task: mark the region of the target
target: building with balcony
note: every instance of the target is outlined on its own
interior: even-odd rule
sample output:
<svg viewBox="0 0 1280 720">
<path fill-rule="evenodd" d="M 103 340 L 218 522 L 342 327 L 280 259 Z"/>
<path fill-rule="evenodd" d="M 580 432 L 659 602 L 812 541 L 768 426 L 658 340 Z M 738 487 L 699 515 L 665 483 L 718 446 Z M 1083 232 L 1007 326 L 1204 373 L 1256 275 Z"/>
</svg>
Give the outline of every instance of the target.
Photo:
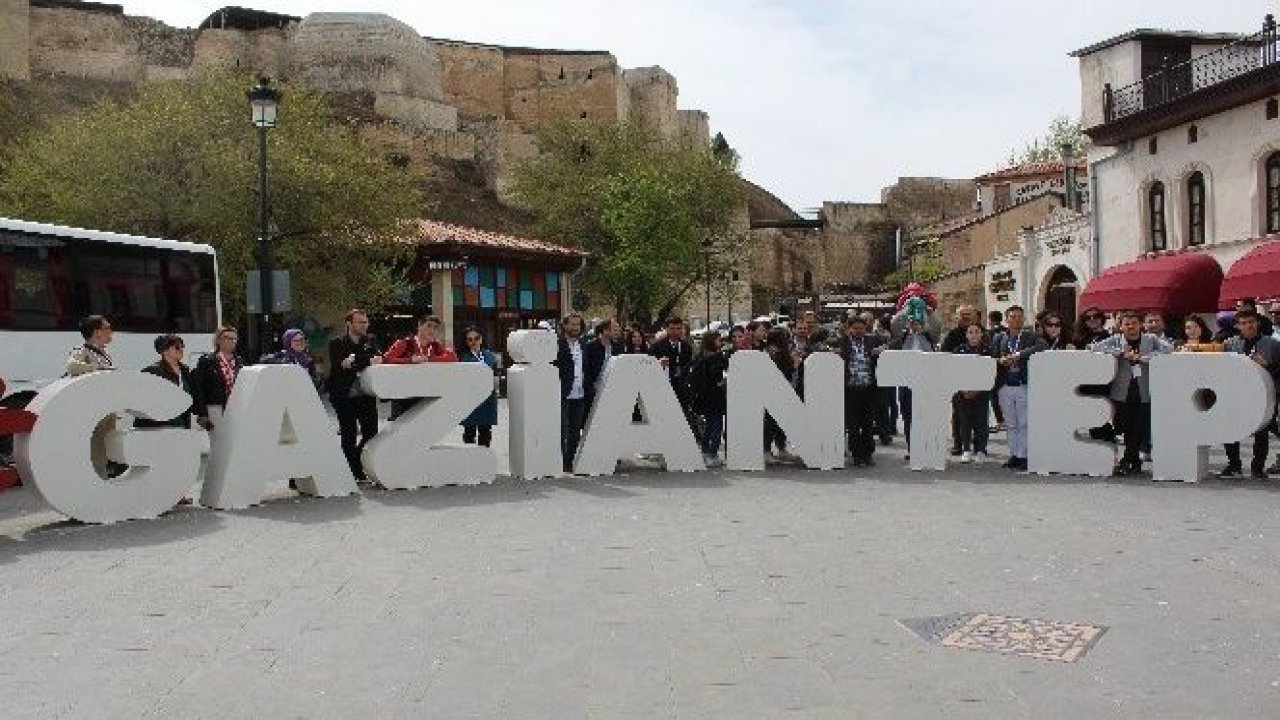
<svg viewBox="0 0 1280 720">
<path fill-rule="evenodd" d="M 1136 30 L 1073 52 L 1081 72 L 1083 124 L 1093 144 L 1088 156 L 1096 240 L 1090 265 L 1097 282 L 1114 289 L 1133 285 L 1134 293 L 1109 292 L 1106 301 L 1112 305 L 1136 301 L 1123 298 L 1163 297 L 1168 306 L 1137 308 L 1162 310 L 1170 314 L 1214 311 L 1217 307 L 1199 307 L 1207 296 L 1219 297 L 1218 305 L 1229 306 L 1241 286 L 1236 278 L 1273 271 L 1272 295 L 1280 295 L 1280 269 L 1257 266 L 1280 253 L 1245 258 L 1280 233 L 1280 71 L 1275 20 L 1268 14 L 1259 32 L 1238 34 Z M 1220 293 L 1139 293 L 1159 283 L 1171 287 L 1174 282 L 1203 286 L 1221 282 Z M 1209 255 L 1219 267 L 1213 268 L 1192 255 Z M 1094 302 L 1087 287 L 1081 305 Z M 1215 280 L 1219 268 L 1226 280 Z"/>
</svg>

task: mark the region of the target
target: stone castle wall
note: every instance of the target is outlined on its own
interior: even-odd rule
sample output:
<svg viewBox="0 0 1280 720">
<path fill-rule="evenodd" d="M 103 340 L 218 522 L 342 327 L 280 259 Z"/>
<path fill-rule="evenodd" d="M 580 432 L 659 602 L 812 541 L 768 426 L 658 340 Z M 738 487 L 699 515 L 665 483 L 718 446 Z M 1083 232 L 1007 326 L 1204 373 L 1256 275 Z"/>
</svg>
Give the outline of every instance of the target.
<svg viewBox="0 0 1280 720">
<path fill-rule="evenodd" d="M 676 106 L 678 88 L 675 77 L 662 68 L 655 66 L 623 70 L 623 76 L 629 96 L 629 117 L 634 120 L 656 128 L 665 136 L 674 136 L 680 129 Z"/>
<path fill-rule="evenodd" d="M 57 7 L 31 7 L 29 13 L 29 61 L 32 74 L 50 76 L 65 75 L 100 80 L 132 82 L 145 79 L 145 65 L 139 44 L 129 30 L 123 14 L 104 12 L 88 12 L 76 9 Z"/>
<path fill-rule="evenodd" d="M 270 77 L 279 77 L 283 75 L 287 59 L 287 49 L 294 27 L 284 29 L 270 28 L 252 31 L 217 29 L 207 29 L 200 31 L 196 39 L 191 67 L 192 71 L 252 70 Z"/>
<path fill-rule="evenodd" d="M 705 112 L 677 110 L 676 79 L 659 67 L 623 71 L 611 53 L 491 46 L 421 37 L 415 29 L 386 15 L 367 13 L 315 13 L 301 20 L 257 29 L 175 29 L 149 18 L 125 15 L 119 6 L 63 0 L 0 0 L 0 78 L 27 79 L 34 76 L 63 76 L 121 82 L 155 79 L 182 80 L 194 72 L 227 70 L 251 72 L 298 83 L 337 96 L 370 98 L 369 111 L 413 131 L 433 135 L 481 132 L 461 143 L 450 140 L 451 154 L 466 145 L 476 147 L 476 163 L 491 169 L 484 174 L 492 186 L 500 187 L 512 163 L 536 151 L 532 135 L 540 124 L 556 117 L 613 123 L 636 116 L 671 137 L 679 134 L 700 139 L 709 134 Z"/>
<path fill-rule="evenodd" d="M 20 80 L 30 79 L 30 10 L 26 0 L 0 0 L 0 78 L 8 78 Z"/>
<path fill-rule="evenodd" d="M 454 41 L 432 39 L 428 41 L 440 61 L 441 82 L 443 95 L 449 103 L 456 107 L 461 115 L 480 118 L 497 118 L 505 116 L 504 80 L 505 58 L 501 48 Z"/>
</svg>

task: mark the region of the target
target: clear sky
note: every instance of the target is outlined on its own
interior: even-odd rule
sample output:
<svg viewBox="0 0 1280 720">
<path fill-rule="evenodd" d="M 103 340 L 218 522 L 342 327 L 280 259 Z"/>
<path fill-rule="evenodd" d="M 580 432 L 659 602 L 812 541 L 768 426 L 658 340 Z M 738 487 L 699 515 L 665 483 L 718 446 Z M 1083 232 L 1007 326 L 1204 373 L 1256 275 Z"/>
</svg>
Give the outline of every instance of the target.
<svg viewBox="0 0 1280 720">
<path fill-rule="evenodd" d="M 1079 115 L 1078 67 L 1067 52 L 1136 28 L 1252 33 L 1260 29 L 1264 15 L 1277 9 L 1269 0 L 1088 0 L 1069 4 L 1013 0 L 630 0 L 469 0 L 465 2 L 394 2 L 390 0 L 236 0 L 243 6 L 298 15 L 318 11 L 383 12 L 411 25 L 424 35 L 507 45 L 612 51 L 624 68 L 659 64 L 678 78 L 681 108 L 702 108 L 743 158 L 742 173 L 802 211 L 826 200 L 872 201 L 899 176 L 971 177 L 999 166 L 1013 149 L 1040 135 L 1054 115 Z M 179 27 L 195 26 L 221 5 L 187 0 L 120 0 L 129 14 L 152 16 Z"/>
</svg>

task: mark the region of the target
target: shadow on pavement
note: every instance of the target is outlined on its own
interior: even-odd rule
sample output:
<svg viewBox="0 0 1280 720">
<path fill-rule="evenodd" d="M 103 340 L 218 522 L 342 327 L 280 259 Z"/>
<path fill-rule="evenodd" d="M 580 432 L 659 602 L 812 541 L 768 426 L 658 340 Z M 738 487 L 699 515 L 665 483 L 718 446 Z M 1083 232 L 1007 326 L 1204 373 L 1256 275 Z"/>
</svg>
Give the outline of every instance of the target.
<svg viewBox="0 0 1280 720">
<path fill-rule="evenodd" d="M 96 551 L 153 546 L 193 539 L 218 531 L 225 522 L 220 514 L 206 509 L 185 506 L 177 508 L 156 519 L 128 521 L 106 525 L 87 524 L 72 520 L 61 520 L 36 527 L 23 534 L 22 539 L 6 543 L 0 540 L 0 548 L 11 549 L 23 553 L 39 552 L 45 550 L 70 551 Z M 0 562 L 6 561 L 5 553 L 0 552 Z"/>
<path fill-rule="evenodd" d="M 545 481 L 521 481 L 508 478 L 500 478 L 493 483 L 481 485 L 453 486 L 407 490 L 365 490 L 363 497 L 365 501 L 396 507 L 417 507 L 427 510 L 441 510 L 456 507 L 467 507 L 506 503 L 519 503 L 544 498 L 547 494 Z"/>
<path fill-rule="evenodd" d="M 603 499 L 619 499 L 635 497 L 635 493 L 616 486 L 616 479 L 612 477 L 573 477 L 571 478 L 560 478 L 545 482 L 551 486 Z"/>
<path fill-rule="evenodd" d="M 353 519 L 361 515 L 361 494 L 342 497 L 319 498 L 299 495 L 266 499 L 261 505 L 241 510 L 225 511 L 237 515 L 275 521 L 289 522 L 299 524 L 320 524 Z"/>
</svg>

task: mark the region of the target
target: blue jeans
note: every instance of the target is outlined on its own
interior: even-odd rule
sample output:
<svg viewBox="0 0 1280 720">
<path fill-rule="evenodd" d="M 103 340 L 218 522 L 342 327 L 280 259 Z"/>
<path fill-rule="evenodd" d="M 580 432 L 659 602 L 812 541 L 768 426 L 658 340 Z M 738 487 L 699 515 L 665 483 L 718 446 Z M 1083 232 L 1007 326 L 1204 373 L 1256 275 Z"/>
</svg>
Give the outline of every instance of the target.
<svg viewBox="0 0 1280 720">
<path fill-rule="evenodd" d="M 720 414 L 709 413 L 705 415 L 705 426 L 702 444 L 702 450 L 705 455 L 718 455 L 720 449 L 724 428 L 725 415 Z"/>
</svg>

